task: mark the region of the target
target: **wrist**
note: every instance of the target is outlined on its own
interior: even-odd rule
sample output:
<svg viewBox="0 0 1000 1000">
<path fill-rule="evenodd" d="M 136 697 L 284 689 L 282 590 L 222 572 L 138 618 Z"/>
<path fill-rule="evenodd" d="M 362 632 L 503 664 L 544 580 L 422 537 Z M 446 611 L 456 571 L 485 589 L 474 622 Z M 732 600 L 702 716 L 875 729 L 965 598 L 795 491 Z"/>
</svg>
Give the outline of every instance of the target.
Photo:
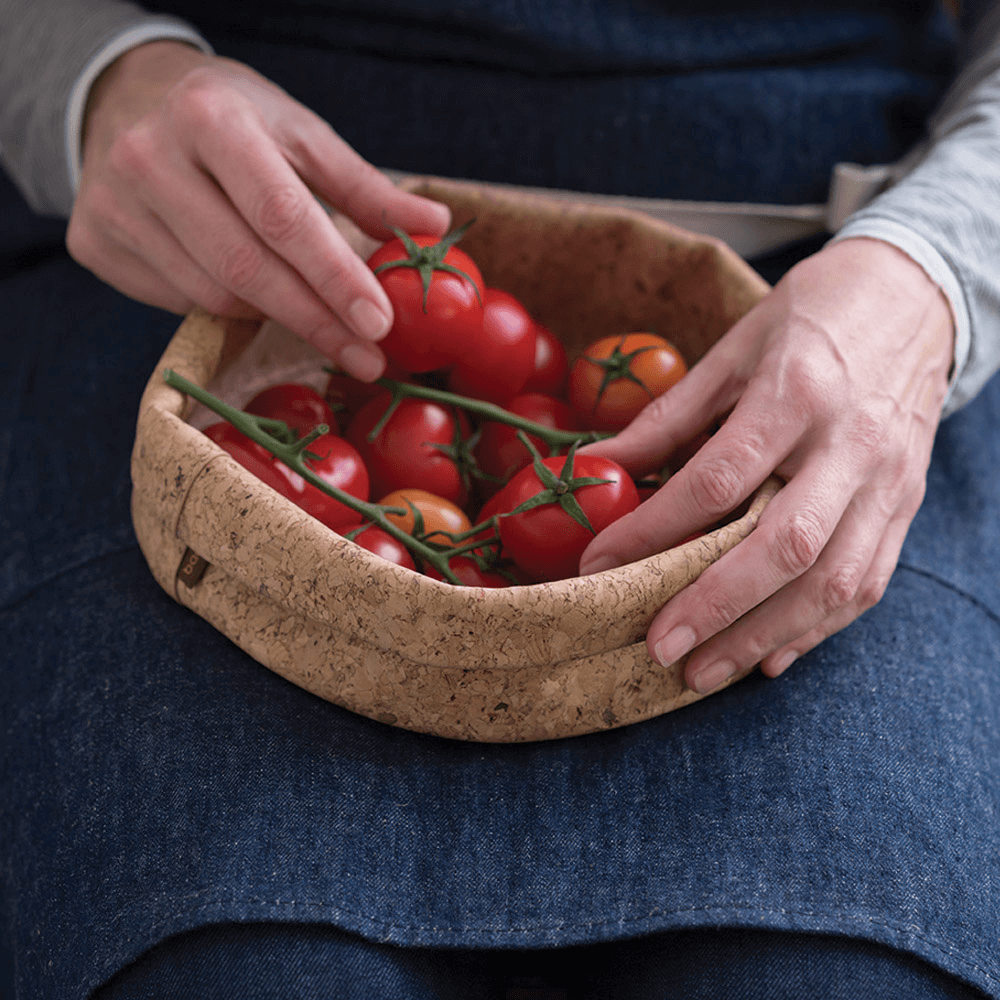
<svg viewBox="0 0 1000 1000">
<path fill-rule="evenodd" d="M 875 237 L 857 236 L 840 239 L 826 245 L 820 253 L 834 266 L 843 270 L 849 279 L 884 285 L 886 304 L 899 297 L 913 304 L 919 317 L 917 333 L 930 351 L 937 353 L 945 360 L 946 381 L 954 365 L 956 322 L 950 301 L 944 290 L 916 260 L 893 243 Z"/>
</svg>

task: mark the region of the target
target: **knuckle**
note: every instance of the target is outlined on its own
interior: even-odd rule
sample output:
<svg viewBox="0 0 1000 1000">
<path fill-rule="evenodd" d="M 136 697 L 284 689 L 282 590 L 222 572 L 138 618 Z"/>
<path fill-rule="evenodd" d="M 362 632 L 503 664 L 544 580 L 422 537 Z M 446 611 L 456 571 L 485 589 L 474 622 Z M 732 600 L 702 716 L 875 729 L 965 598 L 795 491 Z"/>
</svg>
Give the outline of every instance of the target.
<svg viewBox="0 0 1000 1000">
<path fill-rule="evenodd" d="M 302 223 L 308 211 L 308 205 L 303 195 L 292 186 L 287 184 L 280 184 L 266 190 L 260 199 L 256 213 L 255 228 L 268 241 L 282 241 L 288 239 Z"/>
<path fill-rule="evenodd" d="M 350 265 L 336 258 L 330 258 L 324 262 L 323 275 L 315 283 L 315 292 L 325 301 L 337 301 L 345 298 L 345 291 L 352 283 L 352 270 Z"/>
<path fill-rule="evenodd" d="M 802 416 L 812 413 L 828 416 L 841 408 L 844 375 L 838 364 L 830 364 L 828 358 L 815 356 L 809 351 L 787 359 L 784 374 L 785 397 L 794 401 Z"/>
<path fill-rule="evenodd" d="M 714 590 L 705 594 L 701 602 L 702 613 L 709 626 L 704 634 L 713 634 L 732 624 L 742 615 L 743 611 L 732 598 L 728 597 L 724 590 Z"/>
<path fill-rule="evenodd" d="M 199 67 L 187 73 L 184 77 L 167 95 L 167 102 L 173 117 L 187 125 L 197 128 L 213 128 L 224 125 L 233 107 L 229 89 L 221 85 L 216 73 L 212 69 Z"/>
<path fill-rule="evenodd" d="M 825 614 L 830 614 L 850 603 L 857 595 L 860 583 L 860 576 L 856 566 L 849 564 L 840 564 L 822 581 L 820 595 L 820 605 Z"/>
<path fill-rule="evenodd" d="M 109 149 L 107 161 L 111 172 L 127 181 L 139 181 L 148 176 L 156 164 L 155 144 L 150 130 L 139 125 L 121 131 Z"/>
<path fill-rule="evenodd" d="M 794 512 L 777 527 L 771 547 L 771 556 L 776 565 L 789 576 L 797 577 L 814 564 L 825 544 L 825 536 L 818 518 L 811 512 L 804 509 Z"/>
<path fill-rule="evenodd" d="M 718 515 L 726 513 L 738 504 L 744 495 L 745 480 L 736 463 L 728 457 L 711 457 L 698 464 L 692 466 L 690 484 L 690 488 L 694 501 L 701 510 Z"/>
<path fill-rule="evenodd" d="M 674 408 L 675 397 L 668 393 L 663 393 L 648 402 L 643 408 L 635 419 L 635 421 L 651 428 L 656 428 L 658 433 L 662 427 L 669 424 Z"/>
<path fill-rule="evenodd" d="M 224 287 L 239 292 L 252 288 L 258 280 L 264 266 L 264 260 L 260 251 L 251 243 L 240 243 L 224 249 L 220 256 L 217 267 L 218 278 Z"/>
<path fill-rule="evenodd" d="M 891 573 L 881 573 L 873 575 L 860 586 L 857 593 L 857 602 L 862 610 L 869 609 L 878 603 L 884 595 L 891 578 Z"/>
</svg>

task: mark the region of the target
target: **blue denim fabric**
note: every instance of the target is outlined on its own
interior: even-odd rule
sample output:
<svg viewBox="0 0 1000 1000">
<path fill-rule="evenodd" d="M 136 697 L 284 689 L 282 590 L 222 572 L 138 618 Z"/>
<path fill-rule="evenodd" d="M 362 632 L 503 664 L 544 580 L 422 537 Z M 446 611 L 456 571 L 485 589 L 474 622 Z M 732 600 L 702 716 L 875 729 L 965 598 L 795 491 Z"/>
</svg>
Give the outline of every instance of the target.
<svg viewBox="0 0 1000 1000">
<path fill-rule="evenodd" d="M 3 280 L 0 299 L 11 336 L 1 370 L 0 626 L 4 696 L 0 703 L 0 842 L 3 846 L 2 917 L 22 997 L 80 997 L 159 941 L 205 923 L 235 921 L 322 922 L 383 942 L 425 947 L 565 947 L 680 929 L 731 926 L 847 935 L 904 950 L 1000 997 L 998 802 L 1000 792 L 1000 437 L 1000 381 L 941 427 L 928 492 L 885 600 L 774 683 L 755 676 L 701 703 L 640 725 L 551 744 L 488 746 L 451 742 L 392 729 L 324 703 L 265 670 L 160 591 L 147 572 L 129 527 L 128 455 L 140 389 L 178 320 L 121 298 L 60 254 Z"/>
<path fill-rule="evenodd" d="M 357 1000 L 385 997 L 394 1000 L 685 1000 L 856 1000 L 857 996 L 893 1000 L 975 1000 L 983 994 L 907 955 L 863 941 L 817 935 L 724 929 L 672 933 L 618 943 L 561 949 L 500 951 L 407 949 L 376 944 L 328 927 L 312 925 L 247 925 L 213 925 L 170 939 L 140 958 L 95 993 L 92 1000 L 137 1000 L 196 997 L 200 1000 Z"/>
<path fill-rule="evenodd" d="M 128 460 L 140 391 L 178 320 L 120 297 L 76 266 L 55 246 L 50 224 L 30 219 L 7 185 L 0 183 L 0 314 L 8 332 L 0 372 L 0 927 L 21 998 L 81 997 L 166 938 L 216 922 L 319 923 L 381 943 L 417 948 L 563 948 L 721 926 L 855 938 L 904 952 L 1000 998 L 1000 585 L 1000 380 L 941 427 L 927 493 L 884 601 L 773 683 L 755 676 L 701 703 L 640 725 L 548 745 L 486 746 L 449 742 L 385 727 L 320 701 L 264 669 L 158 589 L 141 559 L 130 527 Z M 386 125 L 388 92 L 371 89 L 376 64 L 401 83 L 407 67 L 378 55 L 300 56 L 286 43 L 265 44 L 247 32 L 219 36 L 226 45 L 345 122 L 385 163 L 460 173 L 611 190 L 644 183 L 692 150 L 648 145 L 640 129 L 605 144 L 592 117 L 640 90 L 673 107 L 653 77 L 579 74 L 570 87 L 508 68 L 487 79 L 484 70 L 426 62 L 400 108 L 438 120 L 423 146 L 415 124 Z M 719 178 L 738 160 L 759 192 L 795 190 L 761 151 L 760 132 L 746 146 L 708 158 Z M 491 96 L 498 119 L 465 117 L 475 85 Z M 899 65 L 879 79 L 904 79 L 906 94 L 937 85 Z M 802 118 L 804 149 L 819 148 L 825 116 Z M 433 80 L 468 83 L 443 106 Z M 517 104 L 541 117 L 515 121 Z M 446 160 L 458 137 L 475 140 Z M 698 74 L 667 75 L 687 86 Z"/>
<path fill-rule="evenodd" d="M 433 174 L 598 192 L 712 200 L 787 203 L 824 202 L 835 162 L 882 163 L 894 161 L 915 141 L 951 70 L 954 38 L 938 7 L 931 2 L 763 4 L 725 2 L 652 4 L 642 0 L 563 0 L 541 4 L 517 0 L 482 2 L 378 0 L 363 6 L 336 0 L 291 4 L 172 0 L 157 7 L 186 17 L 203 30 L 219 52 L 253 64 L 329 120 L 346 140 L 377 165 Z"/>
</svg>

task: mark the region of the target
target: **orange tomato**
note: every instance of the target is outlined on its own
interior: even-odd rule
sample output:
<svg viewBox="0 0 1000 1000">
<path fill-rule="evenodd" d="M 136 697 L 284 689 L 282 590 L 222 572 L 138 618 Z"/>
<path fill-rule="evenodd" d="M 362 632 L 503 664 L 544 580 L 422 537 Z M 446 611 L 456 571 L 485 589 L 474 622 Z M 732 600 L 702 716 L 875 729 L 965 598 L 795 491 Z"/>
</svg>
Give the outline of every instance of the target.
<svg viewBox="0 0 1000 1000">
<path fill-rule="evenodd" d="M 379 505 L 399 507 L 407 511 L 405 515 L 387 513 L 386 518 L 409 534 L 414 534 L 415 519 L 407 501 L 420 513 L 423 519 L 423 537 L 436 544 L 452 545 L 450 538 L 441 532 L 456 534 L 466 531 L 472 526 L 470 520 L 460 507 L 448 500 L 422 489 L 407 487 L 390 492 L 379 501 Z"/>
<path fill-rule="evenodd" d="M 650 401 L 667 391 L 687 373 L 687 367 L 679 351 L 666 339 L 651 333 L 636 332 L 598 339 L 575 362 L 570 373 L 568 395 L 571 406 L 588 428 L 599 430 L 616 431 L 626 427 Z"/>
</svg>

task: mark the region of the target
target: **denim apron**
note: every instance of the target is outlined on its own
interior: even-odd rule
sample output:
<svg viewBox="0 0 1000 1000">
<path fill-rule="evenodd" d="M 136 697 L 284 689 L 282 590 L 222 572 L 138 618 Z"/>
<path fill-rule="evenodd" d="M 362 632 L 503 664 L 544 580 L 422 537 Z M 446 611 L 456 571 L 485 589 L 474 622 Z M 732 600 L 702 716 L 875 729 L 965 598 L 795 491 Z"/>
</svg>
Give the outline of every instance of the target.
<svg viewBox="0 0 1000 1000">
<path fill-rule="evenodd" d="M 375 940 L 413 946 L 540 947 L 603 942 L 672 929 L 724 926 L 846 934 L 902 949 L 1000 998 L 1000 379 L 939 428 L 927 492 L 883 601 L 773 682 L 758 676 L 665 717 L 605 733 L 531 746 L 462 744 L 389 728 L 315 698 L 260 666 L 161 591 L 147 571 L 129 525 L 129 455 L 140 391 L 179 319 L 121 297 L 64 256 L 58 224 L 32 218 L 5 180 L 0 187 L 0 311 L 7 330 L 0 374 L 0 533 L 2 945 L 24 997 L 79 997 L 166 936 L 216 921 L 325 923 Z M 941 88 L 950 50 L 936 18 L 863 5 L 802 15 L 800 6 L 739 16 L 727 4 L 665 9 L 646 3 L 519 4 L 422 4 L 419 11 L 385 0 L 363 17 L 313 4 L 171 6 L 204 29 L 219 52 L 248 61 L 325 115 L 365 156 L 386 167 L 609 193 L 790 202 L 821 199 L 832 162 L 892 160 L 905 149 Z"/>
</svg>

